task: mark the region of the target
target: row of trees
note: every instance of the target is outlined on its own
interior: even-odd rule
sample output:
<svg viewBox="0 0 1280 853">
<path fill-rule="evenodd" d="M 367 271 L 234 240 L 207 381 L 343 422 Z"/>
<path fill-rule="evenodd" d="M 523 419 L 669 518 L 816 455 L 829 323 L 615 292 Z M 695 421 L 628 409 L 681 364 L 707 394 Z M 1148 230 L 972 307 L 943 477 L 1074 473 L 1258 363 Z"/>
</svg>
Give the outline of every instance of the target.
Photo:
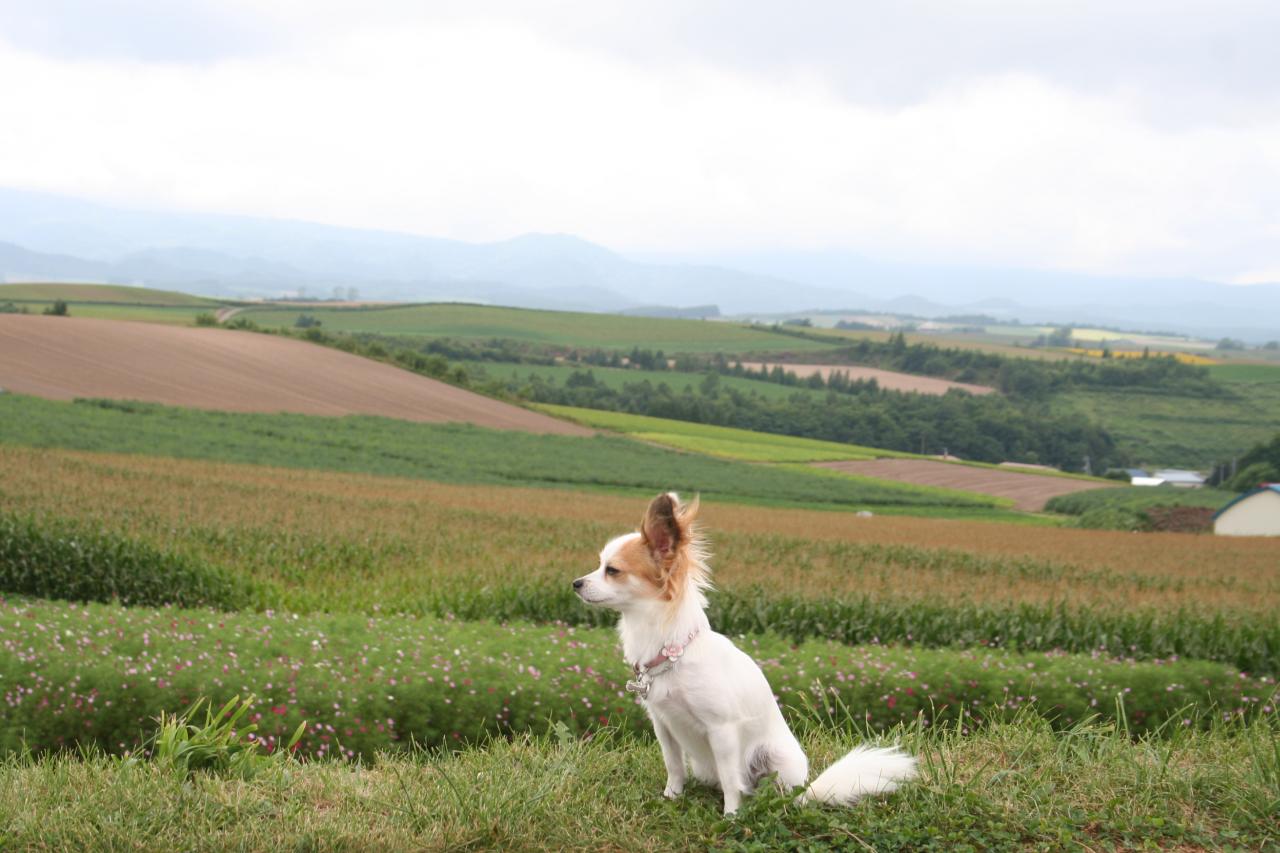
<svg viewBox="0 0 1280 853">
<path fill-rule="evenodd" d="M 1087 456 L 1096 465 L 1118 465 L 1125 461 L 1109 435 L 1082 415 L 1058 415 L 1039 404 L 1024 405 L 994 395 L 978 396 L 955 392 L 940 396 L 900 393 L 867 386 L 851 392 L 821 395 L 799 392 L 779 400 L 725 386 L 714 371 L 678 390 L 665 382 L 639 381 L 614 389 L 587 371 L 575 371 L 562 385 L 537 374 L 503 383 L 502 391 L 534 401 L 617 411 L 914 452 L 939 453 L 945 450 L 965 458 L 993 462 L 1012 460 L 1053 465 L 1068 470 L 1081 470 Z"/>
</svg>

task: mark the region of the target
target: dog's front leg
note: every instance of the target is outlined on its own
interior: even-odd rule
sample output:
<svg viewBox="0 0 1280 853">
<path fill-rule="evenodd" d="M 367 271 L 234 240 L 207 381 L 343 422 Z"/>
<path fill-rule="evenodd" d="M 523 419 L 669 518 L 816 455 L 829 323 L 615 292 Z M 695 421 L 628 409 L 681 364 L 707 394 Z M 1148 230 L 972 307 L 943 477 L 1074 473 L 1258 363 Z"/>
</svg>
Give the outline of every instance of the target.
<svg viewBox="0 0 1280 853">
<path fill-rule="evenodd" d="M 663 758 L 667 773 L 667 779 L 664 796 L 671 799 L 676 799 L 682 795 L 686 778 L 686 771 L 683 751 L 679 743 L 668 727 L 655 715 L 651 715 L 655 732 L 661 748 Z"/>
<path fill-rule="evenodd" d="M 738 731 L 734 726 L 725 726 L 709 732 L 709 741 L 716 764 L 717 773 L 724 796 L 724 815 L 730 815 L 737 811 L 741 801 L 745 786 L 746 768 Z"/>
</svg>

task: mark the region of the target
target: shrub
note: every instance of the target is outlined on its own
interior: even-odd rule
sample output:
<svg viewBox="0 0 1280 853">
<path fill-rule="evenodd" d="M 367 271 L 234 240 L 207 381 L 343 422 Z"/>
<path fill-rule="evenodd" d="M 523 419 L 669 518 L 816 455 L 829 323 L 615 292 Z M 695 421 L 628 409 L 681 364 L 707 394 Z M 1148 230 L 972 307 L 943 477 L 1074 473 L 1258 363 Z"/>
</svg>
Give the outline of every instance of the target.
<svg viewBox="0 0 1280 853">
<path fill-rule="evenodd" d="M 5 513 L 0 515 L 0 592 L 69 600 L 107 602 L 115 600 L 131 605 L 154 605 L 171 604 L 235 609 L 248 603 L 253 597 L 249 583 L 222 570 L 181 555 L 161 551 L 148 544 L 63 521 L 52 522 Z"/>
<path fill-rule="evenodd" d="M 65 300 L 58 299 L 50 306 L 44 309 L 43 314 L 53 316 L 70 316 L 68 304 Z"/>
<path fill-rule="evenodd" d="M 216 315 L 211 312 L 201 312 L 195 316 L 194 321 L 195 325 L 208 327 L 217 326 L 218 322 Z"/>
</svg>

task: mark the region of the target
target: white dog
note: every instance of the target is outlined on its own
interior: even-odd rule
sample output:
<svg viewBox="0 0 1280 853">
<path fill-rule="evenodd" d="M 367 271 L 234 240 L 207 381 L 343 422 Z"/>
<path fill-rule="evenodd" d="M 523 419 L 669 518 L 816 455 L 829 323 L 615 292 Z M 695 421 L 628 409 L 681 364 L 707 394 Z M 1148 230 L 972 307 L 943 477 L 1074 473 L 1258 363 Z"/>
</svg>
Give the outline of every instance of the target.
<svg viewBox="0 0 1280 853">
<path fill-rule="evenodd" d="M 665 796 L 673 799 L 682 795 L 688 769 L 700 781 L 719 785 L 724 795 L 724 813 L 731 814 L 762 777 L 773 772 L 785 790 L 805 784 L 809 762 L 783 717 L 766 678 L 756 663 L 724 636 L 711 629 L 704 611 L 710 580 L 703 543 L 694 525 L 698 503 L 681 504 L 677 495 L 670 493 L 657 496 L 649 506 L 639 531 L 614 538 L 602 549 L 599 569 L 572 582 L 575 590 L 585 603 L 617 610 L 624 655 L 635 676 L 626 689 L 638 694 L 652 720 L 667 772 Z M 803 799 L 848 804 L 863 795 L 890 791 L 915 775 L 915 758 L 897 749 L 857 747 L 821 774 L 802 795 Z"/>
</svg>

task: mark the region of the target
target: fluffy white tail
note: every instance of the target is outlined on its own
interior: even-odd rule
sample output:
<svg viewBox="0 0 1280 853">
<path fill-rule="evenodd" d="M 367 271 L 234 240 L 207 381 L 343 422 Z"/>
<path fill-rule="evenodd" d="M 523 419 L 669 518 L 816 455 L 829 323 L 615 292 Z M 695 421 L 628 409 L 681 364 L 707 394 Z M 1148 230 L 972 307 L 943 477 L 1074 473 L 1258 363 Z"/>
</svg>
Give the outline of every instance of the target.
<svg viewBox="0 0 1280 853">
<path fill-rule="evenodd" d="M 896 748 L 879 748 L 859 746 L 830 766 L 809 786 L 801 797 L 804 802 L 815 801 L 824 803 L 850 805 L 863 795 L 887 793 L 896 789 L 899 783 L 908 781 L 916 776 L 916 758 Z"/>
</svg>

